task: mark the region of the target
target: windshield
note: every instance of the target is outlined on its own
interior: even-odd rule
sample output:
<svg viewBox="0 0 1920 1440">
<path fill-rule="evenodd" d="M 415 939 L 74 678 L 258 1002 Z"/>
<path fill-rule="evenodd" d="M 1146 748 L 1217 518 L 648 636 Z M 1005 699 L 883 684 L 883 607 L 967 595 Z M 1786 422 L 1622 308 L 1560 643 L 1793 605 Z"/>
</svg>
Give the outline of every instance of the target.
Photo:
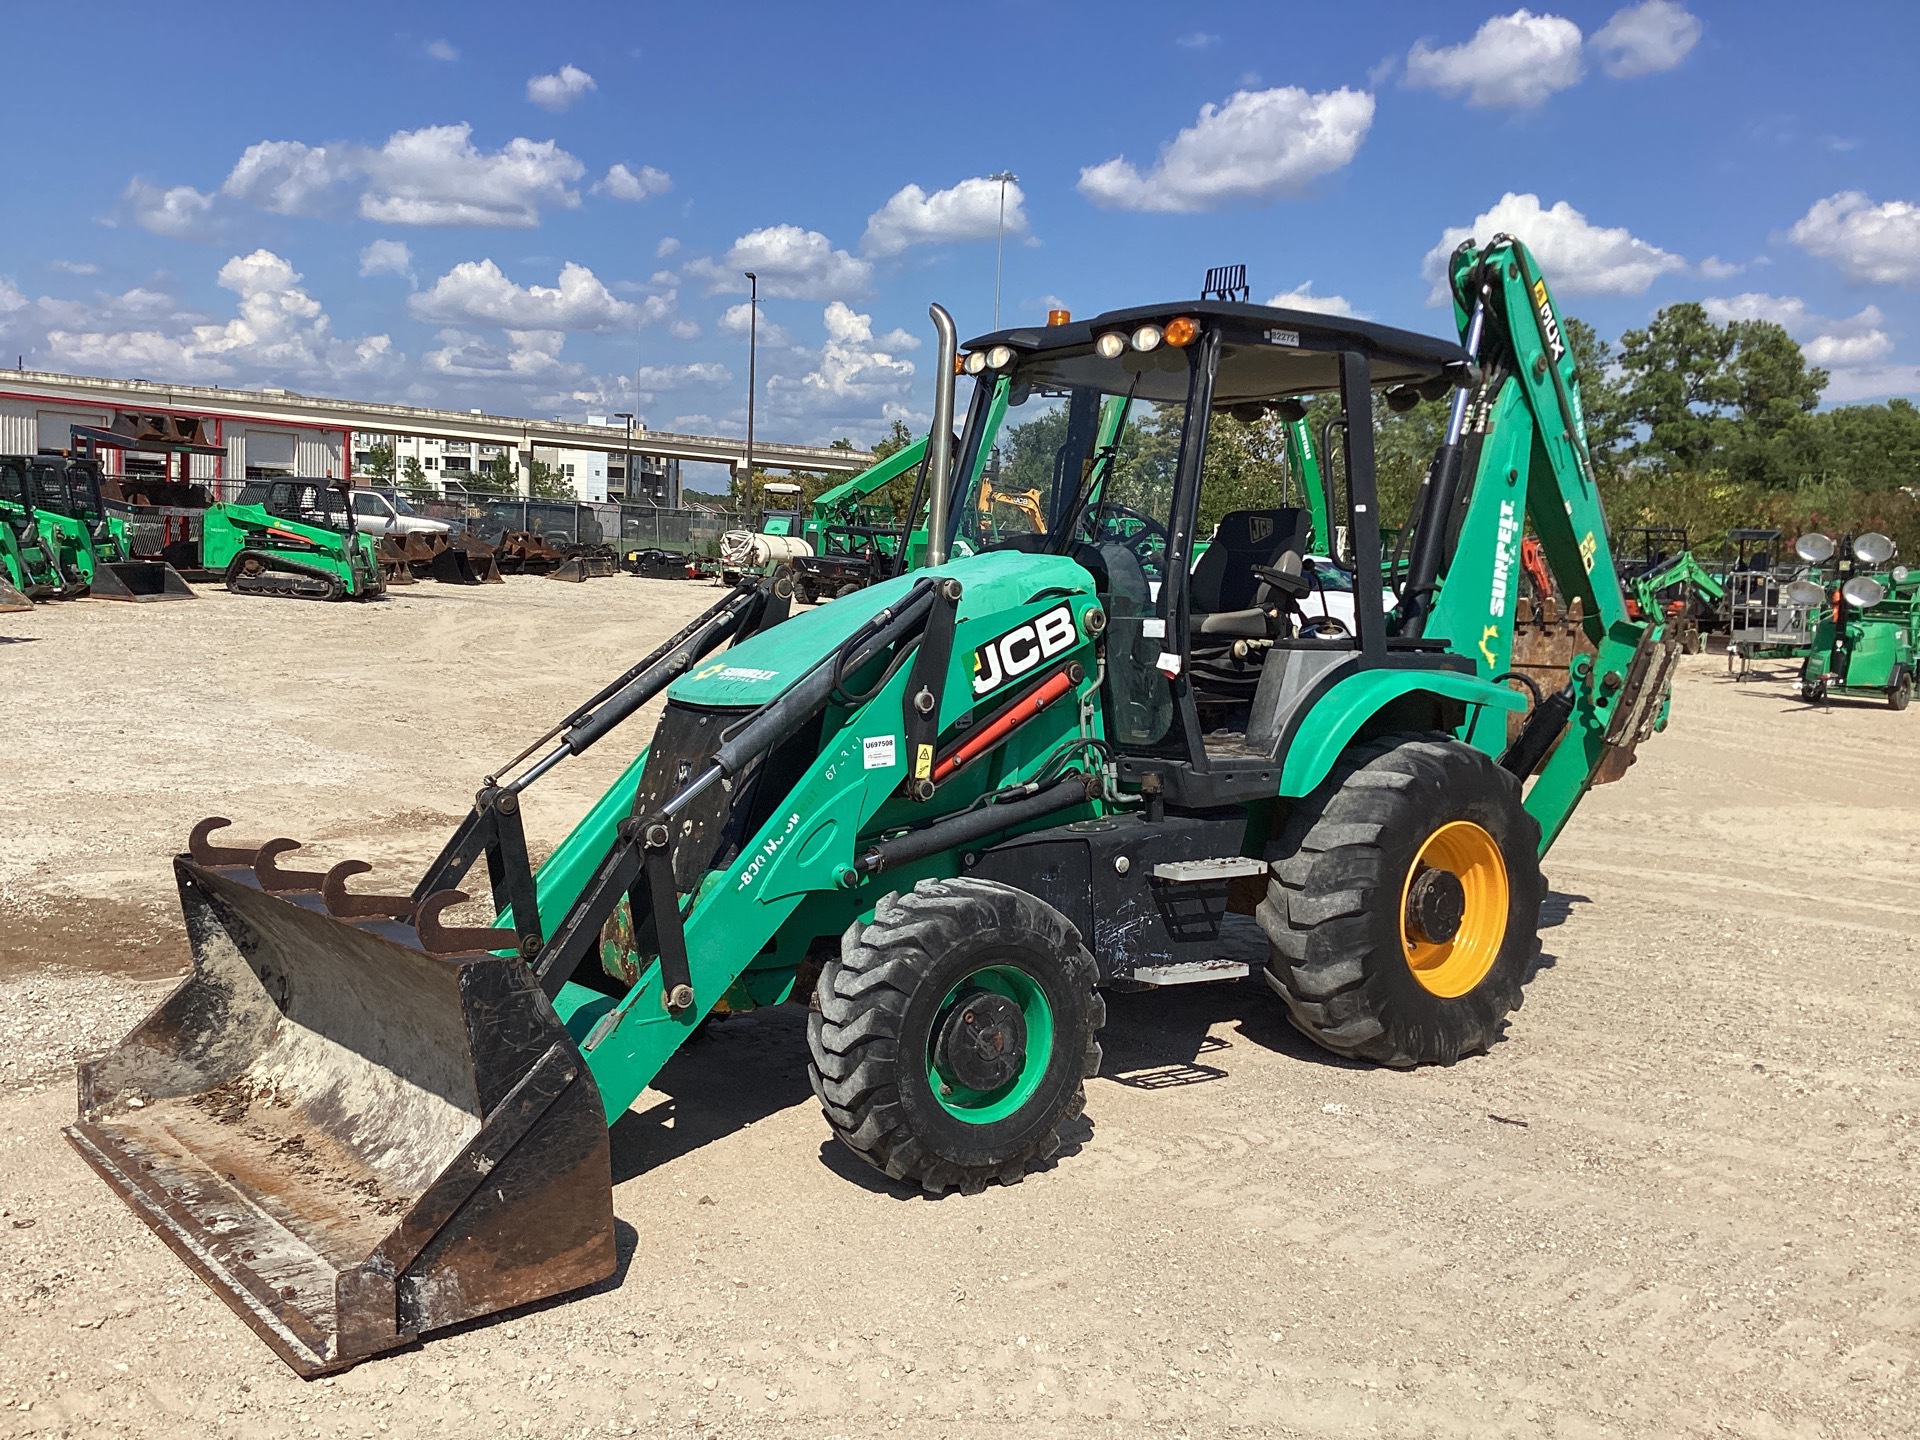
<svg viewBox="0 0 1920 1440">
<path fill-rule="evenodd" d="M 953 551 L 958 555 L 1003 547 L 1069 554 L 1076 544 L 1119 545 L 1133 555 L 1153 580 L 1162 579 L 1175 473 L 1186 412 L 1187 357 L 1181 352 L 1133 366 L 1078 357 L 1025 366 L 1009 382 L 977 390 L 960 474 L 971 477 L 953 518 Z M 993 412 L 1004 404 L 1004 416 L 996 426 Z"/>
<path fill-rule="evenodd" d="M 418 514 L 410 505 L 404 497 L 396 496 L 392 502 L 395 510 L 399 515 L 414 516 Z"/>
</svg>

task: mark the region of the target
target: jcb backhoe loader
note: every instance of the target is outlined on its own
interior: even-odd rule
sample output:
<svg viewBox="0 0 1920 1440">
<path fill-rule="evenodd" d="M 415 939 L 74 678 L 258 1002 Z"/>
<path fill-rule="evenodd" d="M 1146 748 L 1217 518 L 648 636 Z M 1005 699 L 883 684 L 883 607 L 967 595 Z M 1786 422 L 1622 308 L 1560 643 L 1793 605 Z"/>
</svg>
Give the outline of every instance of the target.
<svg viewBox="0 0 1920 1440">
<path fill-rule="evenodd" d="M 1242 976 L 1218 943 L 1226 910 L 1255 910 L 1272 944 L 1264 975 L 1301 1031 L 1337 1053 L 1396 1066 L 1448 1064 L 1493 1045 L 1535 964 L 1542 855 L 1591 783 L 1620 774 L 1654 724 L 1673 660 L 1667 639 L 1624 615 L 1584 443 L 1576 373 L 1545 285 L 1516 241 L 1459 250 L 1451 271 L 1464 345 L 1343 318 L 1230 302 L 1177 302 L 988 335 L 968 347 L 997 383 L 978 385 L 958 455 L 933 447 L 927 566 L 790 619 L 784 578 L 755 576 L 483 780 L 469 815 L 410 891 L 378 895 L 349 888 L 365 861 L 291 869 L 295 840 L 227 847 L 208 818 L 174 862 L 194 958 L 191 976 L 113 1052 L 82 1067 L 74 1144 L 101 1175 L 290 1364 L 306 1375 L 334 1370 L 438 1328 L 598 1281 L 616 1269 L 607 1131 L 707 1014 L 807 996 L 811 1080 L 833 1134 L 888 1176 L 932 1192 L 1014 1182 L 1054 1153 L 1100 1061 L 1101 985 L 1139 989 Z M 1191 566 L 1211 415 L 1321 392 L 1340 399 L 1358 635 L 1303 637 L 1295 623 L 1302 510 L 1241 511 Z M 1390 617 L 1384 599 L 1370 419 L 1376 393 L 1444 383 L 1457 387 L 1447 437 L 1414 508 L 1408 564 Z M 666 691 L 653 740 L 544 864 L 531 866 L 521 808 L 529 787 Z M 1530 519 L 1593 647 L 1542 694 L 1508 681 L 1523 528 Z M 1044 438 L 1039 533 L 976 503 L 1003 419 L 1013 440 Z M 956 335 L 938 306 L 934 435 L 951 433 Z M 482 856 L 498 917 L 490 928 L 447 923 Z"/>
<path fill-rule="evenodd" d="M 185 600 L 198 598 L 173 566 L 164 561 L 134 558 L 125 518 L 110 511 L 103 497 L 101 471 L 94 460 L 44 454 L 23 458 L 33 482 L 41 524 L 64 561 L 93 598 L 137 602 Z"/>
</svg>

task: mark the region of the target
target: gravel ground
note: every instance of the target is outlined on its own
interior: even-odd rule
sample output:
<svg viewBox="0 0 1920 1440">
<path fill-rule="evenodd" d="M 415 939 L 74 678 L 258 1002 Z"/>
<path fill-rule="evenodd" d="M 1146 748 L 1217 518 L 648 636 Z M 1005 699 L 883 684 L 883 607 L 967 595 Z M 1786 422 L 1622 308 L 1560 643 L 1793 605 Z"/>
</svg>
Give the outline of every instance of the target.
<svg viewBox="0 0 1920 1440">
<path fill-rule="evenodd" d="M 1920 978 L 1920 721 L 1868 704 L 1800 707 L 1785 672 L 1735 687 L 1711 656 L 1686 662 L 1672 721 L 1624 782 L 1596 791 L 1550 856 L 1545 962 L 1501 1046 L 1457 1067 L 1401 1075 L 1331 1060 L 1295 1036 L 1258 982 L 1112 998 L 1105 1072 L 1089 1086 L 1088 1120 L 1055 1165 L 1018 1186 L 932 1202 L 891 1187 L 830 1141 L 805 1085 L 803 1013 L 790 1006 L 730 1020 L 687 1048 L 613 1131 L 623 1270 L 590 1295 L 479 1323 L 326 1381 L 298 1381 L 83 1166 L 57 1132 L 73 1116 L 72 1062 L 127 1029 L 184 959 L 166 860 L 201 813 L 231 815 L 239 835 L 309 837 L 323 857 L 419 865 L 489 763 L 715 597 L 704 587 L 620 579 L 569 587 L 529 579 L 469 592 L 425 586 L 368 609 L 209 598 L 165 609 L 88 603 L 0 619 L 14 707 L 15 754 L 0 843 L 0 1435 L 873 1435 L 1241 1435 L 1894 1437 L 1920 1432 L 1913 1371 L 1920 1342 Z M 561 778 L 529 818 L 538 844 L 552 844 L 630 753 L 612 741 Z"/>
</svg>

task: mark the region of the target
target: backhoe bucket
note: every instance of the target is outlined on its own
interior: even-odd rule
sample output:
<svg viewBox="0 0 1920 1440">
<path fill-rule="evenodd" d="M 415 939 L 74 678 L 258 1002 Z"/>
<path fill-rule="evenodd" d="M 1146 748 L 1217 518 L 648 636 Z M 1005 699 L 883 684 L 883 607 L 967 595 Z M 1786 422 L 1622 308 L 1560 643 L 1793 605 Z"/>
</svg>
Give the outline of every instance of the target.
<svg viewBox="0 0 1920 1440">
<path fill-rule="evenodd" d="M 33 601 L 3 578 L 0 578 L 0 613 L 31 611 L 34 607 Z"/>
<path fill-rule="evenodd" d="M 434 897 L 419 907 L 420 928 L 390 916 L 412 914 L 408 899 L 348 895 L 343 876 L 369 867 L 351 861 L 325 876 L 277 871 L 272 856 L 291 841 L 252 851 L 207 848 L 196 830 L 194 853 L 174 862 L 194 962 L 190 976 L 112 1052 L 80 1067 L 79 1122 L 65 1132 L 89 1164 L 295 1371 L 311 1377 L 409 1343 L 421 1333 L 590 1285 L 616 1269 L 608 1134 L 598 1090 L 578 1051 L 521 960 L 483 952 L 501 932 L 441 929 Z"/>
<path fill-rule="evenodd" d="M 175 568 L 163 560 L 103 561 L 96 563 L 90 592 L 94 598 L 139 602 L 186 600 L 199 598 Z"/>
</svg>

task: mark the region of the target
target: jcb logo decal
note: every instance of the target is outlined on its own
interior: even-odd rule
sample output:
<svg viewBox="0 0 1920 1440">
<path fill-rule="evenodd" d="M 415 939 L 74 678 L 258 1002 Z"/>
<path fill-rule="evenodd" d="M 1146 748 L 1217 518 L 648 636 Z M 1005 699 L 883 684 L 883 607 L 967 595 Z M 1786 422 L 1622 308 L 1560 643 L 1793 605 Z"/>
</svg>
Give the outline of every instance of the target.
<svg viewBox="0 0 1920 1440">
<path fill-rule="evenodd" d="M 1566 355 L 1566 348 L 1557 319 L 1553 311 L 1544 279 L 1537 279 L 1534 283 L 1532 292 L 1545 337 L 1549 348 L 1551 361 L 1556 364 Z"/>
<path fill-rule="evenodd" d="M 974 657 L 973 694 L 982 696 L 1032 670 L 1044 662 L 1072 647 L 1077 635 L 1070 606 L 1062 604 L 1031 621 L 1017 626 L 978 649 Z"/>
</svg>

